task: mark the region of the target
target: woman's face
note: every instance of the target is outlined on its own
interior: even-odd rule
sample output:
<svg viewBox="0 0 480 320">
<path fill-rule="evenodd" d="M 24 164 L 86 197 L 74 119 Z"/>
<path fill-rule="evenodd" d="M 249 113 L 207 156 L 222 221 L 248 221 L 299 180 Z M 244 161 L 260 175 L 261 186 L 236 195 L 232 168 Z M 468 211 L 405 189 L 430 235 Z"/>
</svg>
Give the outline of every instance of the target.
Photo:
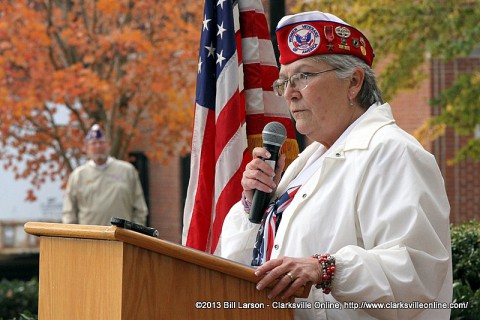
<svg viewBox="0 0 480 320">
<path fill-rule="evenodd" d="M 354 113 L 358 117 L 363 111 L 355 104 L 352 108 L 349 98 L 350 79 L 338 79 L 334 70 L 317 75 L 309 76 L 307 81 L 308 85 L 302 90 L 294 90 L 288 83 L 284 96 L 289 106 L 290 111 L 296 123 L 297 130 L 312 140 L 320 142 L 328 148 L 333 144 L 354 120 Z M 332 66 L 325 63 L 316 61 L 310 58 L 306 58 L 295 61 L 290 64 L 281 66 L 280 73 L 280 78 L 286 79 L 297 73 L 308 72 L 312 73 L 332 69 Z"/>
</svg>

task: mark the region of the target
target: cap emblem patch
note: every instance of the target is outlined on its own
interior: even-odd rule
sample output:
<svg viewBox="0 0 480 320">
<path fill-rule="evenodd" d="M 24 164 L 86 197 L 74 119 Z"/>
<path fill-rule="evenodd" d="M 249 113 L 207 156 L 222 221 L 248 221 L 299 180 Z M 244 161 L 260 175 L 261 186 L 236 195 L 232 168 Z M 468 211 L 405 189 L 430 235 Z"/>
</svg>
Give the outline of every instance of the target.
<svg viewBox="0 0 480 320">
<path fill-rule="evenodd" d="M 320 35 L 316 28 L 310 25 L 306 24 L 302 24 L 292 29 L 288 37 L 288 45 L 291 51 L 296 54 L 301 55 L 306 55 L 316 50 L 320 43 Z"/>
</svg>

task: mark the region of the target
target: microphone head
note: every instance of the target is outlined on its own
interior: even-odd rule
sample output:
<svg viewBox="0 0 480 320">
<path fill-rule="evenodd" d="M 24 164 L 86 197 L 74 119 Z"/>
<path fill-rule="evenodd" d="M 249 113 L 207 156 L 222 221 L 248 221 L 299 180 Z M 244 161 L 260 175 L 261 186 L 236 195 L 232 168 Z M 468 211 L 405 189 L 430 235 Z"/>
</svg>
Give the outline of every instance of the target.
<svg viewBox="0 0 480 320">
<path fill-rule="evenodd" d="M 283 124 L 282 124 L 278 122 L 269 122 L 264 128 L 262 132 L 262 135 L 263 143 L 280 147 L 282 146 L 286 139 L 286 129 Z"/>
</svg>

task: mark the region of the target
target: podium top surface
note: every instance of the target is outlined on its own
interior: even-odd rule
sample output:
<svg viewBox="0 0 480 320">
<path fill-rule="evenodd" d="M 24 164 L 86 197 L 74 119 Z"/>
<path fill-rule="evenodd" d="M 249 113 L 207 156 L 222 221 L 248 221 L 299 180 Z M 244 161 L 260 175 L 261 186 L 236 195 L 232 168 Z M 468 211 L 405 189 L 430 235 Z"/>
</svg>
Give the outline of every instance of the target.
<svg viewBox="0 0 480 320">
<path fill-rule="evenodd" d="M 76 224 L 48 223 L 40 222 L 27 222 L 24 226 L 25 232 L 38 236 L 72 238 L 117 241 L 131 244 L 145 249 L 163 254 L 191 263 L 210 268 L 220 272 L 236 276 L 254 283 L 258 282 L 259 278 L 254 275 L 254 268 L 249 266 L 240 264 L 235 262 L 194 249 L 180 245 L 164 240 L 149 236 L 133 231 L 113 226 L 80 225 Z"/>
<path fill-rule="evenodd" d="M 25 231 L 30 234 L 39 236 L 102 240 L 109 241 L 118 241 L 126 243 L 191 263 L 242 279 L 256 284 L 261 278 L 254 274 L 255 268 L 226 259 L 191 248 L 129 230 L 113 226 L 103 226 L 36 222 L 27 222 L 24 226 Z M 307 297 L 309 293 L 311 284 L 294 294 L 298 297 Z"/>
</svg>

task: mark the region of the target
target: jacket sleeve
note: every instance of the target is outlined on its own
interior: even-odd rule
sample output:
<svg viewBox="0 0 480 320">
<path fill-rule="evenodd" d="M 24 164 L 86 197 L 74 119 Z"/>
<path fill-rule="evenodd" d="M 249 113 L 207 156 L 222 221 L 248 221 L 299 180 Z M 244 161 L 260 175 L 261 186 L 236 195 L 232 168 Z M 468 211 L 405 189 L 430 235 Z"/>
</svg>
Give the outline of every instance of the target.
<svg viewBox="0 0 480 320">
<path fill-rule="evenodd" d="M 133 194 L 132 222 L 143 225 L 146 225 L 147 216 L 148 214 L 148 210 L 145 199 L 143 191 L 137 170 L 132 166 L 133 186 L 132 190 Z"/>
<path fill-rule="evenodd" d="M 260 224 L 254 224 L 249 221 L 248 215 L 244 210 L 242 203 L 238 201 L 230 210 L 225 218 L 219 243 L 220 245 L 216 253 L 224 258 L 236 261 L 237 262 L 249 265 L 251 265 L 253 248 L 255 243 L 256 237 Z"/>
<path fill-rule="evenodd" d="M 253 250 L 260 224 L 254 224 L 249 221 L 248 216 L 244 209 L 240 200 L 230 210 L 225 218 L 219 243 L 216 250 L 216 254 L 231 260 L 250 265 L 252 260 Z M 275 193 L 274 197 L 285 192 L 289 183 L 301 170 L 310 156 L 321 146 L 318 142 L 314 142 L 301 153 L 302 157 L 297 158 L 287 169 L 284 174 Z"/>
<path fill-rule="evenodd" d="M 62 213 L 62 223 L 69 224 L 78 224 L 78 206 L 76 197 L 75 184 L 76 179 L 75 178 L 76 174 L 74 170 L 69 177 L 64 195 L 64 199 Z"/>
<path fill-rule="evenodd" d="M 346 246 L 336 252 L 337 268 L 332 295 L 339 301 L 395 302 L 450 302 L 451 294 L 451 275 L 449 216 L 450 209 L 440 171 L 433 156 L 419 147 L 389 144 L 378 149 L 366 171 L 358 192 L 356 207 L 358 225 L 361 233 L 362 244 L 358 246 Z M 368 309 L 364 311 L 374 315 L 379 312 L 384 319 L 397 319 L 397 309 Z M 411 318 L 422 311 L 421 309 L 408 309 L 401 312 Z"/>
</svg>

